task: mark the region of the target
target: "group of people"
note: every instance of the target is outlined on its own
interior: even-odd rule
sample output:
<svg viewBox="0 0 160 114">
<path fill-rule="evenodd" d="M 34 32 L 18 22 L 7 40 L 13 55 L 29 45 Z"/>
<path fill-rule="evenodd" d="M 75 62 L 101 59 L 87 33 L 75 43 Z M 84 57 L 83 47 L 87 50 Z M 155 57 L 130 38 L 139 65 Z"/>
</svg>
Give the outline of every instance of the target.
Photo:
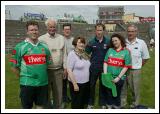
<svg viewBox="0 0 160 114">
<path fill-rule="evenodd" d="M 37 108 L 52 108 L 53 104 L 55 109 L 61 109 L 65 107 L 63 102 L 70 101 L 71 96 L 71 108 L 74 109 L 85 109 L 83 108 L 93 109 L 95 101 L 95 93 L 96 83 L 99 78 L 99 104 L 102 109 L 109 109 L 113 108 L 117 109 L 125 106 L 127 102 L 127 87 L 130 86 L 133 94 L 133 101 L 132 106 L 139 106 L 140 94 L 141 68 L 146 62 L 149 58 L 149 55 L 146 43 L 142 40 L 137 38 L 137 34 L 138 30 L 136 26 L 132 24 L 127 27 L 128 38 L 125 39 L 122 35 L 118 34 L 113 34 L 110 39 L 108 36 L 104 36 L 105 27 L 103 24 L 99 23 L 95 25 L 95 36 L 87 42 L 83 36 L 73 38 L 71 34 L 71 24 L 63 24 L 63 35 L 58 34 L 56 31 L 56 21 L 52 19 L 48 19 L 44 22 L 47 28 L 47 33 L 39 37 L 39 27 L 38 23 L 34 21 L 30 21 L 26 23 L 27 36 L 25 40 L 20 43 L 16 45 L 12 52 L 12 58 L 10 59 L 12 70 L 20 79 L 20 96 L 22 108 L 27 109 L 33 108 L 33 104 L 34 102 Z M 106 74 L 110 73 L 113 78 L 112 83 L 114 83 L 116 87 L 117 93 L 116 97 L 112 95 L 111 89 L 102 84 L 102 73 Z M 67 88 L 69 84 L 70 97 L 67 96 Z"/>
</svg>

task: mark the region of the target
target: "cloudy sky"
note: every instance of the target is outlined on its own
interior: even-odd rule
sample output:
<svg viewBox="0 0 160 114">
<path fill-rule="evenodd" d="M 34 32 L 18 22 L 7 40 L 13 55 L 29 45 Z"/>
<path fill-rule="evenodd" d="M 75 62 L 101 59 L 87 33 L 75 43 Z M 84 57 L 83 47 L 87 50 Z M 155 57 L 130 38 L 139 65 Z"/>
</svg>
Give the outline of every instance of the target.
<svg viewBox="0 0 160 114">
<path fill-rule="evenodd" d="M 93 23 L 93 20 L 99 19 L 98 18 L 97 14 L 98 8 L 100 6 L 96 5 L 6 5 L 5 8 L 5 10 L 10 10 L 11 14 L 11 18 L 15 20 L 19 19 L 23 14 L 28 12 L 29 13 L 42 13 L 46 15 L 48 17 L 58 18 L 59 17 L 63 17 L 64 13 L 73 14 L 76 16 L 81 15 L 85 18 L 85 20 L 89 22 L 89 23 Z M 155 14 L 155 6 L 153 5 L 125 5 L 124 8 L 125 13 L 134 13 L 138 16 L 145 16 L 143 17 L 153 16 L 154 18 Z"/>
</svg>

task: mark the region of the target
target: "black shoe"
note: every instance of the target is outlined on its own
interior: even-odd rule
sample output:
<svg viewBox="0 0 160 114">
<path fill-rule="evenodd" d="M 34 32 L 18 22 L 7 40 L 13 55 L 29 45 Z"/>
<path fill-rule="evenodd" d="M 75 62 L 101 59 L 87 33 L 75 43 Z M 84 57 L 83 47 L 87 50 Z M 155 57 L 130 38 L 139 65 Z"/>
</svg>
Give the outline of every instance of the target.
<svg viewBox="0 0 160 114">
<path fill-rule="evenodd" d="M 63 102 L 64 102 L 68 103 L 72 101 L 71 100 L 68 96 L 63 98 Z"/>
</svg>

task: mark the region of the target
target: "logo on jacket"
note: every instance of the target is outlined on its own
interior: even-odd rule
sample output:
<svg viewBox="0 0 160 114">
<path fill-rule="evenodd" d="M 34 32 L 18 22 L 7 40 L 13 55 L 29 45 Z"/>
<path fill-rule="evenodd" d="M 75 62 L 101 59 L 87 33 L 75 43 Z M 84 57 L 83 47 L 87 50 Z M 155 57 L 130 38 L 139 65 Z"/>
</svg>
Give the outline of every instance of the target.
<svg viewBox="0 0 160 114">
<path fill-rule="evenodd" d="M 104 49 L 107 49 L 107 44 L 104 44 Z"/>
</svg>

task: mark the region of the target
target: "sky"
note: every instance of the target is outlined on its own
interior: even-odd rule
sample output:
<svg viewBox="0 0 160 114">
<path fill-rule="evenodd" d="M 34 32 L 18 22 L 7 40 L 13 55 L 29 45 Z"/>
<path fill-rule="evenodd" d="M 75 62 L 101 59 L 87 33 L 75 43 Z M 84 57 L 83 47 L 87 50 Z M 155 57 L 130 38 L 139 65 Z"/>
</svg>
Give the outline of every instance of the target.
<svg viewBox="0 0 160 114">
<path fill-rule="evenodd" d="M 56 19 L 59 17 L 63 17 L 64 13 L 73 14 L 76 16 L 81 15 L 83 16 L 88 23 L 92 23 L 95 22 L 96 18 L 97 20 L 98 18 L 97 14 L 99 5 L 6 5 L 5 8 L 5 10 L 10 10 L 11 15 L 11 19 L 16 20 L 17 20 L 26 13 L 35 13 L 37 14 L 42 13 L 46 15 L 46 17 L 52 17 Z M 149 16 L 155 17 L 155 6 L 153 5 L 122 5 L 124 6 L 124 10 L 125 14 L 131 13 L 135 13 L 138 16 L 148 17 Z"/>
</svg>

